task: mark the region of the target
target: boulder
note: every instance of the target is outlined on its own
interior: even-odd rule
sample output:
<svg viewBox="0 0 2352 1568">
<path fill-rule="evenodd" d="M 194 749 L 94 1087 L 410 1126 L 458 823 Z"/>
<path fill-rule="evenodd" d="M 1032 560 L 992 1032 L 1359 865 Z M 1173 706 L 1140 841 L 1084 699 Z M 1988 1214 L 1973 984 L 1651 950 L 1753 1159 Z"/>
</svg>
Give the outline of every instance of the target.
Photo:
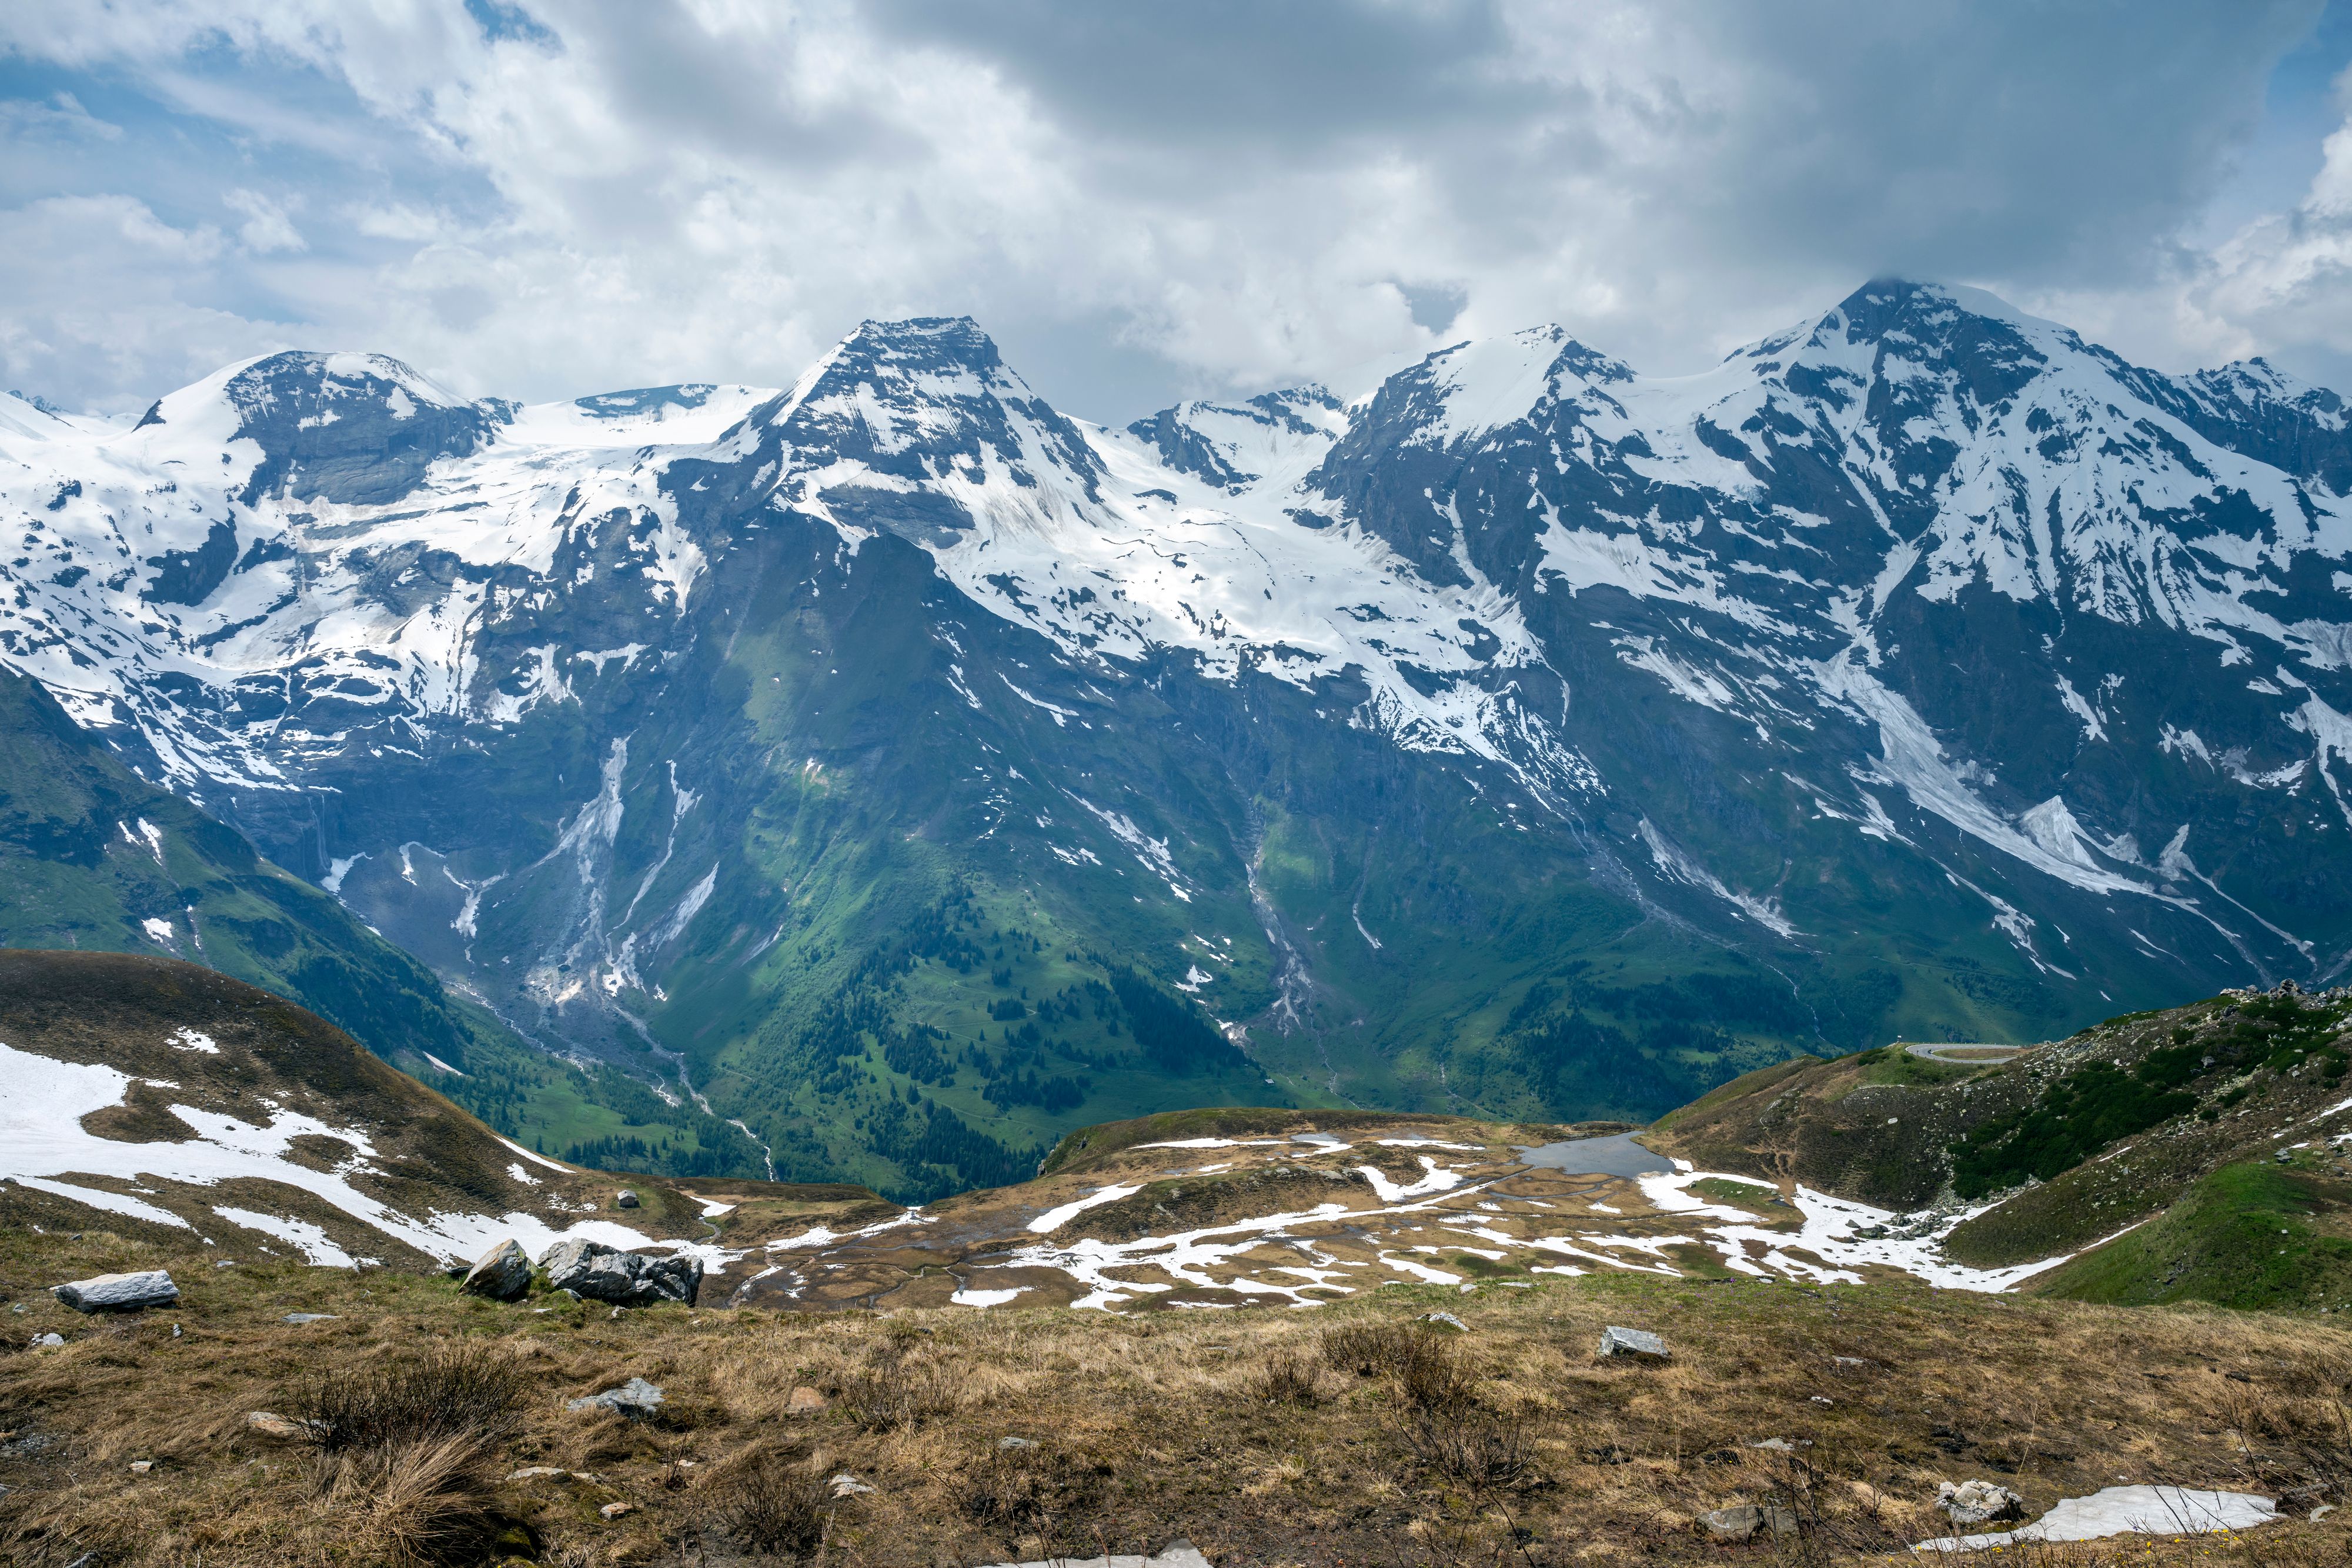
<svg viewBox="0 0 2352 1568">
<path fill-rule="evenodd" d="M 579 1296 L 625 1306 L 650 1305 L 666 1301 L 695 1305 L 702 1275 L 700 1260 L 687 1255 L 656 1259 L 624 1251 L 592 1240 L 574 1239 L 557 1243 L 540 1258 L 540 1266 L 547 1270 L 551 1287 L 576 1292 Z"/>
<path fill-rule="evenodd" d="M 1955 1485 L 1949 1481 L 1939 1483 L 1937 1505 L 1958 1526 L 1969 1526 L 2021 1517 L 2023 1503 L 2020 1495 L 2000 1484 L 1976 1479 Z"/>
<path fill-rule="evenodd" d="M 1649 1332 L 1617 1326 L 1606 1327 L 1599 1343 L 1598 1354 L 1604 1358 L 1625 1356 L 1660 1360 L 1667 1359 L 1670 1353 L 1661 1337 Z"/>
<path fill-rule="evenodd" d="M 640 1200 L 633 1191 L 624 1189 L 617 1193 L 614 1199 L 614 1207 L 621 1209 L 633 1209 L 640 1207 Z"/>
<path fill-rule="evenodd" d="M 632 1419 L 642 1419 L 655 1415 L 666 1397 L 662 1389 L 641 1377 L 632 1377 L 625 1385 L 591 1396 L 571 1400 L 566 1406 L 571 1411 L 607 1410 Z"/>
<path fill-rule="evenodd" d="M 464 1276 L 462 1288 L 465 1291 L 505 1303 L 518 1301 L 527 1293 L 530 1285 L 531 1267 L 530 1259 L 517 1241 L 509 1238 L 481 1256 Z"/>
<path fill-rule="evenodd" d="M 1438 1328 L 1449 1329 L 1457 1333 L 1468 1333 L 1468 1328 L 1465 1322 L 1454 1313 L 1441 1311 L 1424 1314 L 1420 1321 Z"/>
<path fill-rule="evenodd" d="M 175 1304 L 181 1293 L 166 1270 L 151 1270 L 121 1274 L 108 1274 L 51 1287 L 52 1294 L 65 1304 L 86 1314 L 104 1311 L 131 1311 Z"/>
<path fill-rule="evenodd" d="M 61 1347 L 68 1343 L 60 1334 L 51 1332 L 37 1335 L 30 1343 L 34 1348 L 49 1348 Z"/>
<path fill-rule="evenodd" d="M 1699 1522 L 1715 1539 L 1745 1542 L 1764 1530 L 1779 1537 L 1797 1533 L 1798 1522 L 1793 1511 L 1779 1505 L 1740 1504 L 1716 1510 L 1700 1516 Z"/>
</svg>

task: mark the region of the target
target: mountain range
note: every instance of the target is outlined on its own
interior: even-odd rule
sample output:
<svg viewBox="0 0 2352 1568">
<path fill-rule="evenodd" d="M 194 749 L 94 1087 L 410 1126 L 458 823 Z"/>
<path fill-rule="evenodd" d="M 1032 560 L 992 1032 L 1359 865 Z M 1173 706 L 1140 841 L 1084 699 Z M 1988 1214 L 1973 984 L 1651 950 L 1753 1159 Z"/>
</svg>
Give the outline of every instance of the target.
<svg viewBox="0 0 2352 1568">
<path fill-rule="evenodd" d="M 1550 327 L 1444 349 L 1349 402 L 1311 386 L 1099 427 L 1050 407 L 968 319 L 867 322 L 784 390 L 687 384 L 532 406 L 460 399 L 383 356 L 286 352 L 232 366 L 118 424 L 0 399 L 0 511 L 21 538 L 0 569 L 0 654 L 69 765 L 9 755 L 10 821 L 79 837 L 74 898 L 16 897 L 65 863 L 26 827 L 0 834 L 10 944 L 213 956 L 223 948 L 193 869 L 165 863 L 125 792 L 150 790 L 287 871 L 280 903 L 314 902 L 312 943 L 398 967 L 435 1025 L 356 1023 L 352 1003 L 285 988 L 520 1141 L 581 1164 L 865 1182 L 902 1199 L 1018 1178 L 1070 1127 L 1182 1106 L 1289 1101 L 1520 1120 L 1647 1119 L 1741 1071 L 1888 1039 L 2034 1040 L 2242 983 L 2332 981 L 2351 956 L 2352 448 L 2342 400 L 2255 361 L 2183 377 L 2154 372 L 1971 289 L 1884 280 L 1691 378 L 1647 378 Z M 116 783 L 49 818 L 25 810 L 57 768 Z"/>
</svg>

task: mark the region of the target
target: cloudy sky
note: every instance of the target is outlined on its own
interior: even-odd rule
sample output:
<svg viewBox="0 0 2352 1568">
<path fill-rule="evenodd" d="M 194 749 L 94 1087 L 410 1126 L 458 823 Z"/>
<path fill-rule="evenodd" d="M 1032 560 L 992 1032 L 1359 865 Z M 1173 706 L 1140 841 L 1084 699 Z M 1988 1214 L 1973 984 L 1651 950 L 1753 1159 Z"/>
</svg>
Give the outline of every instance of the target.
<svg viewBox="0 0 2352 1568">
<path fill-rule="evenodd" d="M 127 410 L 232 360 L 287 345 L 394 352 L 460 391 L 537 400 L 688 379 L 782 384 L 862 317 L 972 314 L 1038 390 L 1074 413 L 1121 422 L 1170 401 L 1320 380 L 1350 392 L 1397 362 L 1457 339 L 1551 320 L 1648 371 L 1683 374 L 1886 273 L 1977 283 L 2166 369 L 2263 353 L 2304 374 L 2352 389 L 2352 138 L 2342 77 L 2352 52 L 2348 0 L 1960 0 L 1525 4 L 1511 0 L 1196 0 L 1147 6 L 1058 0 L 47 0 L 0 9 L 0 382 L 77 409 Z"/>
</svg>

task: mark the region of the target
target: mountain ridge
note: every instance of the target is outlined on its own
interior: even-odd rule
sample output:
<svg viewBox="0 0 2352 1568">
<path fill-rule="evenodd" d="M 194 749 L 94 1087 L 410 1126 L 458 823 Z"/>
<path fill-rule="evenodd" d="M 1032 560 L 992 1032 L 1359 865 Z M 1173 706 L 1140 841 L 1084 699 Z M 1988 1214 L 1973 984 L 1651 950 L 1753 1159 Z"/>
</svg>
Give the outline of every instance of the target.
<svg viewBox="0 0 2352 1568">
<path fill-rule="evenodd" d="M 1053 411 L 965 318 L 864 324 L 787 389 L 646 389 L 539 408 L 442 402 L 449 430 L 361 475 L 313 443 L 406 440 L 423 398 L 365 357 L 280 357 L 226 371 L 291 423 L 224 441 L 193 412 L 140 432 L 9 445 L 0 504 L 28 525 L 0 652 L 153 776 L 217 811 L 551 1051 L 613 1063 L 823 1169 L 908 1193 L 1001 1169 L 1083 1121 L 1172 1108 L 1195 1087 L 1149 1070 L 1118 1007 L 1087 1002 L 1124 967 L 1191 1007 L 1243 1054 L 1222 1092 L 1537 1115 L 1653 1115 L 1738 1070 L 1891 1033 L 2024 1039 L 2246 978 L 2324 980 L 2352 955 L 2340 768 L 2352 756 L 2341 400 L 2252 364 L 2168 378 L 1971 291 L 1884 281 L 1692 378 L 1647 379 L 1551 327 L 1440 350 L 1347 406 L 1317 389 L 1177 407 L 1115 431 Z M 885 1154 L 908 1108 L 980 1164 L 933 1176 Z"/>
</svg>

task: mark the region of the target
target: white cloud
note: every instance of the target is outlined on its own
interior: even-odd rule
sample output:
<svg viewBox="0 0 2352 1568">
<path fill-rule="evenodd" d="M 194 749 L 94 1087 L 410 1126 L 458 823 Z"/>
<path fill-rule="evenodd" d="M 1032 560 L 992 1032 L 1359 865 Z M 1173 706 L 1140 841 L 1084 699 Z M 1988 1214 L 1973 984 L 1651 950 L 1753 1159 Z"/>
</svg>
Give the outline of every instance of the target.
<svg viewBox="0 0 2352 1568">
<path fill-rule="evenodd" d="M 90 115 L 72 92 L 59 90 L 44 101 L 18 99 L 0 99 L 0 131 L 9 141 L 75 141 L 91 139 L 105 141 L 120 141 L 124 133 L 121 127 Z"/>
<path fill-rule="evenodd" d="M 281 251 L 300 251 L 308 248 L 305 239 L 290 220 L 287 204 L 239 186 L 227 192 L 223 198 L 226 205 L 247 217 L 238 233 L 239 243 L 247 251 L 260 254 Z"/>
<path fill-rule="evenodd" d="M 0 45 L 58 73 L 60 92 L 100 71 L 140 84 L 165 117 L 226 139 L 212 196 L 245 220 L 194 277 L 167 280 L 110 257 L 97 271 L 130 291 L 110 306 L 67 278 L 0 305 L 0 363 L 17 383 L 124 407 L 154 395 L 208 342 L 383 348 L 468 391 L 541 397 L 692 377 L 781 384 L 861 317 L 969 311 L 1039 387 L 1080 413 L 1129 414 L 1162 396 L 1350 376 L 1457 337 L 1552 319 L 1650 370 L 1688 370 L 1890 269 L 1987 284 L 2036 303 L 2065 298 L 2151 358 L 2274 345 L 2279 334 L 2352 332 L 2336 257 L 2343 220 L 2291 214 L 2210 259 L 2179 249 L 2253 123 L 2271 67 L 2311 26 L 2313 0 L 1986 8 L 1960 4 L 1590 5 L 1204 1 L 1180 8 L 902 0 L 498 7 L 488 32 L 459 0 L 119 3 L 0 18 Z M 71 172 L 199 235 L 182 193 L 141 183 L 146 126 Z M 1461 301 L 1458 317 L 1413 316 L 1412 291 Z M 44 230 L 31 203 L 0 223 Z"/>
</svg>

